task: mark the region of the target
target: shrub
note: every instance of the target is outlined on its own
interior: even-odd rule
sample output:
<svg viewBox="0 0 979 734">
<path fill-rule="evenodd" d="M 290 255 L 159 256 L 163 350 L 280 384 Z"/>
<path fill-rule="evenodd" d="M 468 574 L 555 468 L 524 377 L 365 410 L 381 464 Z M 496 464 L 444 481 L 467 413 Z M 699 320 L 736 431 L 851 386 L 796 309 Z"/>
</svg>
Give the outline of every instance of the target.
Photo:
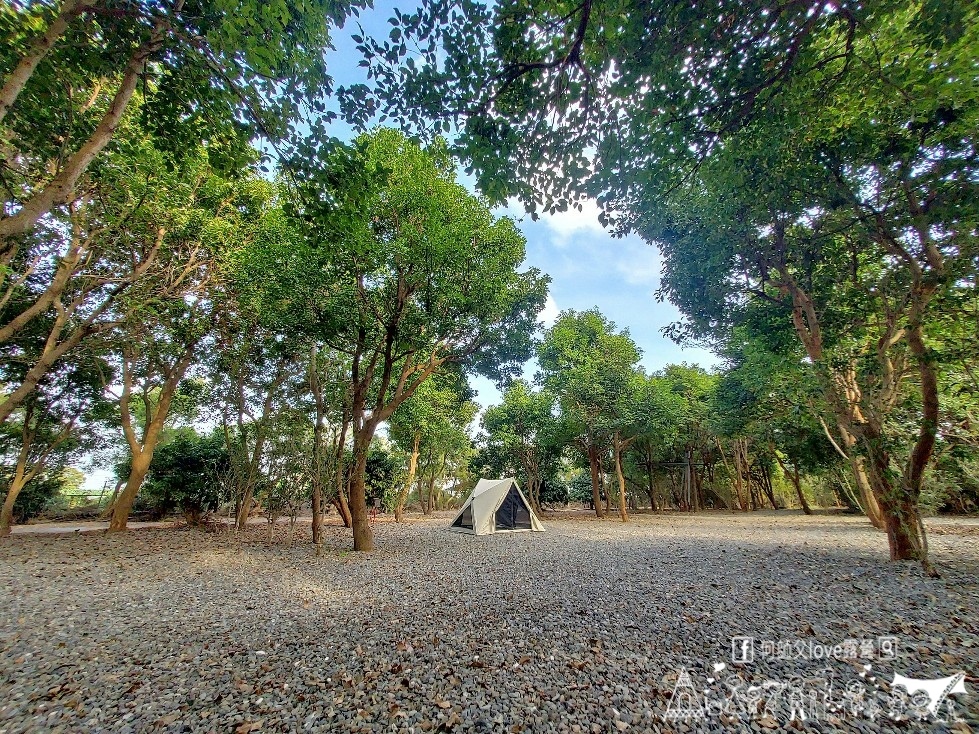
<svg viewBox="0 0 979 734">
<path fill-rule="evenodd" d="M 154 517 L 160 517 L 179 510 L 191 525 L 200 525 L 209 514 L 216 510 L 224 499 L 224 489 L 220 480 L 221 475 L 228 469 L 229 460 L 223 437 L 216 432 L 204 437 L 189 427 L 172 431 L 167 441 L 156 449 L 142 492 L 143 497 L 150 503 Z"/>
</svg>

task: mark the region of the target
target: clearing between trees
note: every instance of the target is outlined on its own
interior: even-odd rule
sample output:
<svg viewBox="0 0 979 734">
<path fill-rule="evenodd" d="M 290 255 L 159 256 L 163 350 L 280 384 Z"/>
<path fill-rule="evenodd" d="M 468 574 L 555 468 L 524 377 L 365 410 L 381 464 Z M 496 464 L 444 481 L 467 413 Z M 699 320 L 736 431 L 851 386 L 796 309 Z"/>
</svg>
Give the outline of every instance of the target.
<svg viewBox="0 0 979 734">
<path fill-rule="evenodd" d="M 374 554 L 347 554 L 347 530 L 327 524 L 324 554 L 309 556 L 309 523 L 301 523 L 291 547 L 281 535 L 269 544 L 266 527 L 250 526 L 242 533 L 147 528 L 124 534 L 15 535 L 5 541 L 2 569 L 11 591 L 0 602 L 0 731 L 534 731 L 675 731 L 664 719 L 681 668 L 702 688 L 716 663 L 725 663 L 726 683 L 758 684 L 833 670 L 838 693 L 858 678 L 863 659 L 762 660 L 762 641 L 802 641 L 812 646 L 895 637 L 896 659 L 868 659 L 873 675 L 936 679 L 964 670 L 969 696 L 953 696 L 955 715 L 979 724 L 975 677 L 979 668 L 979 524 L 969 519 L 929 521 L 931 552 L 943 578 L 927 578 L 917 563 L 892 564 L 880 550 L 885 538 L 862 517 L 766 513 L 637 515 L 627 524 L 598 520 L 580 513 L 555 513 L 543 519 L 547 532 L 472 537 L 446 531 L 452 513 L 400 523 L 378 520 Z M 716 712 L 692 730 L 745 730 L 746 720 Z M 731 638 L 749 636 L 759 645 L 752 664 L 734 665 Z M 880 717 L 845 721 L 864 731 L 909 730 Z M 773 707 L 773 717 L 757 719 L 773 730 L 788 723 L 787 709 Z"/>
</svg>

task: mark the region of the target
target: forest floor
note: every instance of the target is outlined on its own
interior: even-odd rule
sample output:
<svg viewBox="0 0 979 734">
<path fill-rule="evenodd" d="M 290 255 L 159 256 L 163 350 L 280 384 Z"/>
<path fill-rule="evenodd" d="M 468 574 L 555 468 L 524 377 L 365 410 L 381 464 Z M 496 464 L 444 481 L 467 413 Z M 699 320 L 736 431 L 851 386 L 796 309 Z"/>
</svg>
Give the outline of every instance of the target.
<svg viewBox="0 0 979 734">
<path fill-rule="evenodd" d="M 942 579 L 925 578 L 916 564 L 887 562 L 885 538 L 859 518 L 774 513 L 637 516 L 628 524 L 566 512 L 544 519 L 547 532 L 474 537 L 446 531 L 451 513 L 404 522 L 377 521 L 375 553 L 351 554 L 348 530 L 330 525 L 324 554 L 315 557 L 308 542 L 309 525 L 301 522 L 292 546 L 282 525 L 271 543 L 263 526 L 250 526 L 242 538 L 226 531 L 149 528 L 112 536 L 99 533 L 16 535 L 0 542 L 0 568 L 6 587 L 0 599 L 0 732 L 72 731 L 189 731 L 598 732 L 641 731 L 979 731 L 979 526 L 973 521 L 932 523 L 931 550 Z M 966 721 L 933 724 L 927 696 L 911 702 L 886 690 L 895 674 L 927 680 L 961 672 L 968 676 L 937 713 Z M 683 670 L 697 690 L 672 695 Z M 912 720 L 896 722 L 887 717 L 891 706 Z M 732 661 L 746 652 L 754 653 L 751 662 Z"/>
</svg>

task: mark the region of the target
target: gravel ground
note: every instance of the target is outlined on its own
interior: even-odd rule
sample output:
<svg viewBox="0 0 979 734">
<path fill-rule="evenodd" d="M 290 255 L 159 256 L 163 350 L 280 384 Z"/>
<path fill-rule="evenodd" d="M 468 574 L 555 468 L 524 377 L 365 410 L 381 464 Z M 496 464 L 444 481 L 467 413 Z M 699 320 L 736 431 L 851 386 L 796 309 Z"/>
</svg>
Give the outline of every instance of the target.
<svg viewBox="0 0 979 734">
<path fill-rule="evenodd" d="M 547 532 L 475 537 L 446 532 L 447 516 L 376 525 L 378 551 L 365 555 L 349 553 L 346 530 L 330 526 L 326 551 L 317 558 L 306 544 L 267 543 L 265 528 L 250 528 L 243 539 L 226 532 L 148 528 L 122 535 L 16 535 L 0 543 L 0 568 L 7 586 L 0 602 L 0 733 L 38 731 L 217 731 L 414 731 L 548 732 L 691 731 L 970 731 L 979 725 L 979 526 L 944 524 L 930 537 L 941 580 L 924 578 L 915 564 L 889 564 L 884 537 L 856 518 L 757 513 L 639 516 L 628 524 L 564 515 L 546 520 Z M 954 696 L 959 723 L 939 724 L 892 720 L 810 709 L 805 726 L 789 719 L 787 692 L 778 690 L 791 676 L 831 681 L 836 699 L 848 684 L 861 686 L 862 701 L 880 700 L 893 672 L 915 678 L 943 677 L 965 670 L 968 696 Z M 832 644 L 897 637 L 897 660 L 778 660 L 765 656 L 764 640 Z M 699 691 L 695 705 L 723 699 L 717 691 L 763 691 L 760 714 L 737 716 L 737 701 L 697 719 L 665 720 L 679 669 L 687 669 Z M 754 662 L 731 663 L 732 636 L 754 636 Z"/>
</svg>

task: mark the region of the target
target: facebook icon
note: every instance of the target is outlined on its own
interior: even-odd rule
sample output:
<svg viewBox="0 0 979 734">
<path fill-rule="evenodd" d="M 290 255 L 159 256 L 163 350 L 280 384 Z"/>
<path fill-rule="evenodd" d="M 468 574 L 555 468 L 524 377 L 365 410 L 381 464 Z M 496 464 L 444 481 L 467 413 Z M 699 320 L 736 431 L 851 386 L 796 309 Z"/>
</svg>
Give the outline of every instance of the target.
<svg viewBox="0 0 979 734">
<path fill-rule="evenodd" d="M 754 656 L 754 637 L 732 637 L 732 646 L 731 659 L 733 663 L 749 663 L 753 662 Z"/>
</svg>

